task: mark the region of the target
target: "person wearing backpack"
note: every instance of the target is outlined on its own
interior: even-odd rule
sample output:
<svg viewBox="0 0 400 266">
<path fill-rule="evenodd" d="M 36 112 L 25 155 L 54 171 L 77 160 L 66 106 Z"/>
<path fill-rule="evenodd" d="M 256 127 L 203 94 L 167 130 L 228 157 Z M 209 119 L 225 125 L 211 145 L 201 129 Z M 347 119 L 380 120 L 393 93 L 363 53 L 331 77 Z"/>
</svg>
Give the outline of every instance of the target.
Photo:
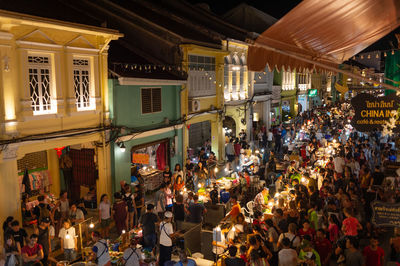
<svg viewBox="0 0 400 266">
<path fill-rule="evenodd" d="M 40 222 L 40 221 L 47 218 L 53 220 L 51 217 L 51 210 L 50 206 L 46 203 L 45 202 L 45 198 L 43 195 L 39 195 L 38 198 L 39 203 L 34 209 L 34 211 L 33 211 L 37 218 L 39 224 Z"/>
<path fill-rule="evenodd" d="M 136 248 L 137 244 L 138 244 L 136 239 L 131 239 L 130 244 L 130 246 L 126 249 L 125 250 L 122 259 L 123 265 L 128 266 L 138 266 L 142 263 L 142 259 L 141 258 L 142 254 L 140 250 Z"/>
<path fill-rule="evenodd" d="M 282 248 L 279 252 L 278 255 L 278 265 L 281 266 L 296 266 L 297 264 L 297 251 L 290 247 L 291 243 L 290 239 L 286 237 L 284 237 L 281 242 Z"/>
<path fill-rule="evenodd" d="M 95 242 L 94 246 L 92 248 L 92 257 L 95 262 L 98 266 L 111 266 L 111 258 L 109 253 L 109 249 L 107 243 L 107 241 L 101 237 L 100 233 L 98 231 L 94 231 L 92 234 L 92 238 L 93 242 Z"/>
<path fill-rule="evenodd" d="M 136 208 L 135 199 L 134 195 L 131 190 L 131 186 L 129 184 L 125 184 L 124 186 L 124 190 L 125 194 L 123 194 L 123 200 L 125 201 L 128 208 L 128 225 L 129 229 L 133 229 L 134 225 L 134 217 L 137 216 L 137 212 Z"/>
<path fill-rule="evenodd" d="M 282 241 L 284 238 L 288 238 L 290 242 L 289 247 L 289 248 L 297 250 L 299 248 L 301 239 L 296 234 L 297 227 L 296 224 L 292 223 L 290 223 L 288 227 L 288 232 L 284 233 L 283 233 L 279 236 L 278 243 L 278 248 L 282 248 Z"/>
</svg>

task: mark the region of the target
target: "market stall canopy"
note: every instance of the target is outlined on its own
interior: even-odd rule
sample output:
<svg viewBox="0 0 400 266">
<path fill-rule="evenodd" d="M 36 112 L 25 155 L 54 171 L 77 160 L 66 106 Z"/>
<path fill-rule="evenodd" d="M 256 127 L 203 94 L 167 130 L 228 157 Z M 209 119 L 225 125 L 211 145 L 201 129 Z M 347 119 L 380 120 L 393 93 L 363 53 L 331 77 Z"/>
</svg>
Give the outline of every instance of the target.
<svg viewBox="0 0 400 266">
<path fill-rule="evenodd" d="M 353 56 L 389 33 L 400 25 L 400 0 L 304 0 L 281 19 L 258 37 L 248 50 L 248 66 L 250 71 L 262 71 L 267 64 L 270 68 L 298 70 L 329 69 L 337 68 L 339 64 Z"/>
</svg>

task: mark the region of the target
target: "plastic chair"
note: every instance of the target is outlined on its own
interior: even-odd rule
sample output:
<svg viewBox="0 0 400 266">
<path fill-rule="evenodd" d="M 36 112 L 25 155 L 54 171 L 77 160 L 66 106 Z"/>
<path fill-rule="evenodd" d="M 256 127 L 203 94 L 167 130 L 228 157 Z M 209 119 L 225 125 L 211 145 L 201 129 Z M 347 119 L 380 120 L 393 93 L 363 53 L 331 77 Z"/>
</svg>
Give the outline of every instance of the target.
<svg viewBox="0 0 400 266">
<path fill-rule="evenodd" d="M 248 203 L 247 201 L 246 208 L 244 208 L 244 210 L 248 215 L 250 219 L 251 224 L 254 216 L 254 201 L 249 201 Z"/>
</svg>

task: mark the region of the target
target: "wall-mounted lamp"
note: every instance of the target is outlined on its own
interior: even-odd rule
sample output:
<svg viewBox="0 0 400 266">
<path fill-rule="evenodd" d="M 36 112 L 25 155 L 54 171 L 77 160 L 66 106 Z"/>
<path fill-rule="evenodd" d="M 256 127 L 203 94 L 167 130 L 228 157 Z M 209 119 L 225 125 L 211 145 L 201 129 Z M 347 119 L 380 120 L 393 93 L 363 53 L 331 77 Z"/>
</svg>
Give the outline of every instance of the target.
<svg viewBox="0 0 400 266">
<path fill-rule="evenodd" d="M 117 144 L 119 147 L 121 152 L 125 152 L 126 148 L 123 142 L 121 142 Z"/>
</svg>

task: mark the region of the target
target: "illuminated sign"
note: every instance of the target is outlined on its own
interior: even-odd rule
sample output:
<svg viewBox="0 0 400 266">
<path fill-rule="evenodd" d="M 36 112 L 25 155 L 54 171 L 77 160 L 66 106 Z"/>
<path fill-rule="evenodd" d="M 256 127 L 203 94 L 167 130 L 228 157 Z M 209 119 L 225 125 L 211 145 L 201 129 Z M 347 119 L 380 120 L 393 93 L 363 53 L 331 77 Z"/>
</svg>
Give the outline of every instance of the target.
<svg viewBox="0 0 400 266">
<path fill-rule="evenodd" d="M 374 97 L 373 95 L 365 93 L 359 94 L 350 101 L 354 109 L 355 113 L 354 117 L 352 118 L 351 125 L 359 131 L 364 132 L 370 132 L 376 129 L 381 130 L 383 125 L 396 114 L 396 112 L 400 107 L 400 98 L 393 94 L 387 96 L 379 97 Z M 398 132 L 400 131 L 400 127 L 396 126 L 393 131 Z M 398 125 L 400 121 L 396 121 L 396 125 Z"/>
<path fill-rule="evenodd" d="M 313 97 L 317 96 L 318 92 L 318 90 L 316 89 L 311 89 L 309 90 L 308 91 L 308 95 L 309 97 Z"/>
</svg>

